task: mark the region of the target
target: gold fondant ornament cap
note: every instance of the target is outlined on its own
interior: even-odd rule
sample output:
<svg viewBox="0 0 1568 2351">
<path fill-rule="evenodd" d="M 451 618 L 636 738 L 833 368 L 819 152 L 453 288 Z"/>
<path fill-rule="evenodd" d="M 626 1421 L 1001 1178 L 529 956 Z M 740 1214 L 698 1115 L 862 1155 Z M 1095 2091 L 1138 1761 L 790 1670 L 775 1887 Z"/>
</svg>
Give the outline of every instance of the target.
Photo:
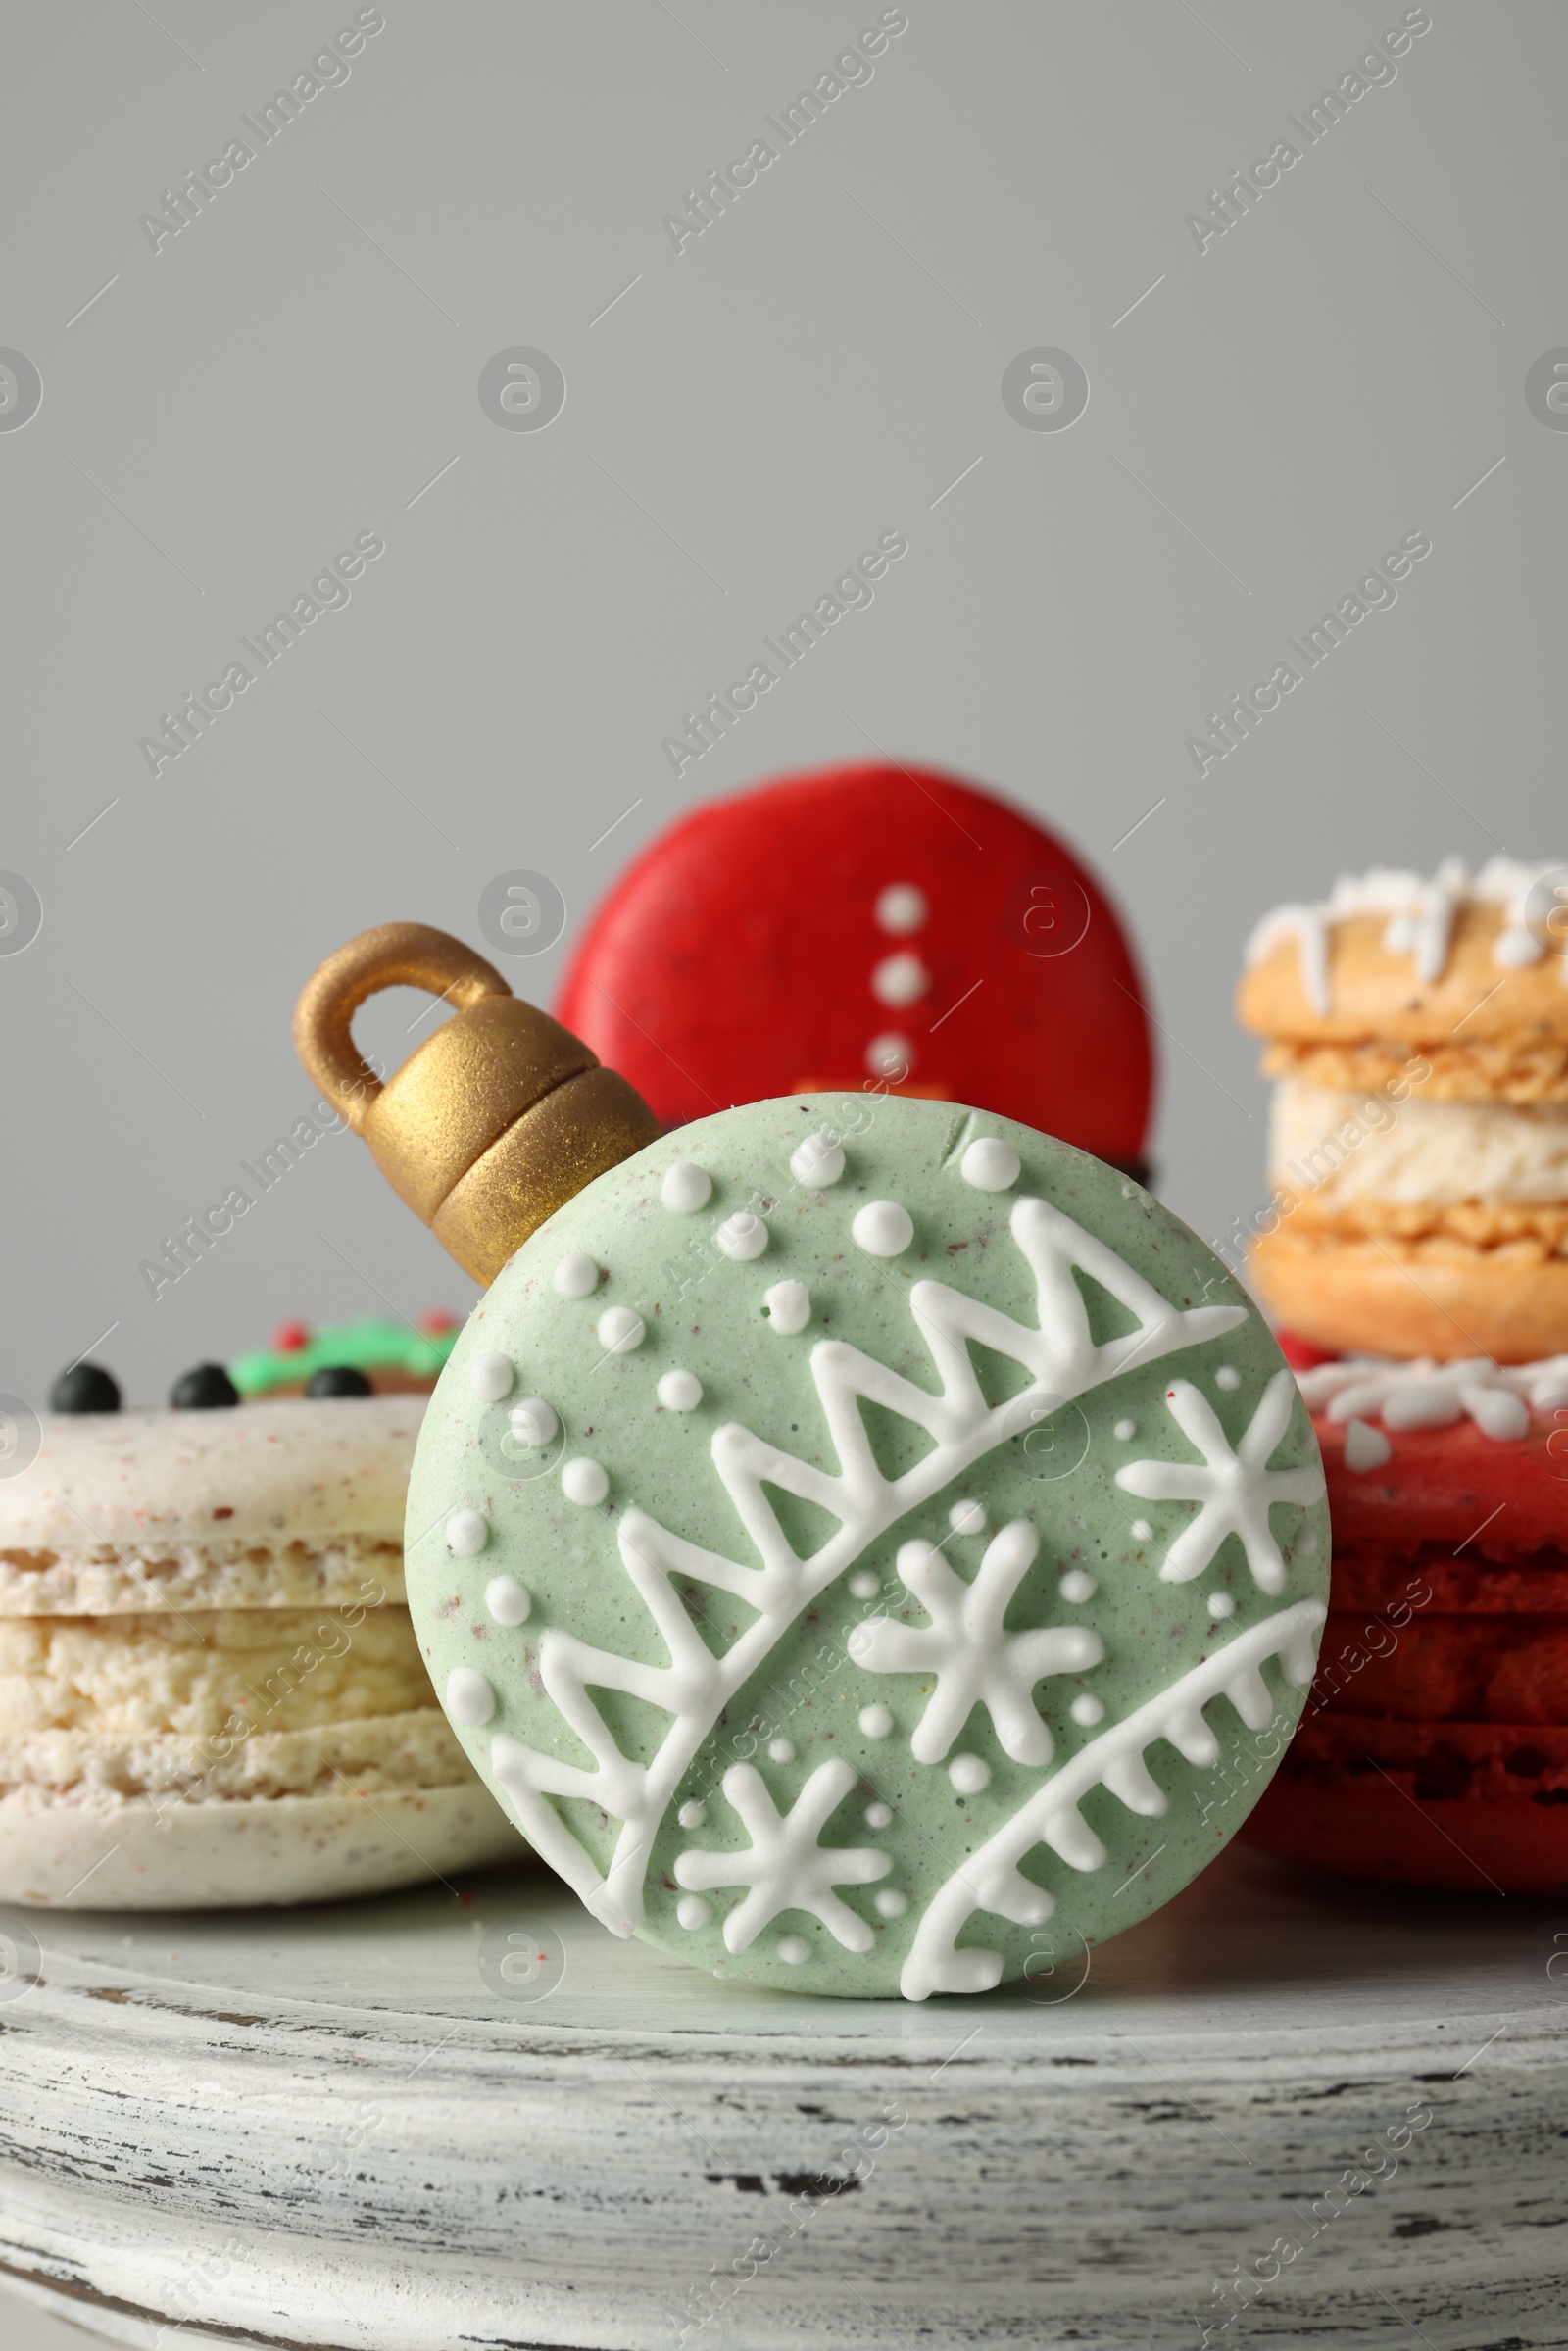
<svg viewBox="0 0 1568 2351">
<path fill-rule="evenodd" d="M 489 962 L 448 933 L 415 922 L 394 922 L 364 931 L 321 963 L 298 1000 L 292 1028 L 296 1050 L 308 1073 L 350 1127 L 363 1136 L 384 1176 L 466 1272 L 487 1286 L 530 1233 L 588 1183 L 658 1138 L 661 1126 L 636 1091 L 549 1014 L 514 996 L 504 978 Z M 383 1084 L 352 1042 L 352 1016 L 371 995 L 398 985 L 421 988 L 455 1005 L 454 1016 L 423 1041 Z"/>
</svg>

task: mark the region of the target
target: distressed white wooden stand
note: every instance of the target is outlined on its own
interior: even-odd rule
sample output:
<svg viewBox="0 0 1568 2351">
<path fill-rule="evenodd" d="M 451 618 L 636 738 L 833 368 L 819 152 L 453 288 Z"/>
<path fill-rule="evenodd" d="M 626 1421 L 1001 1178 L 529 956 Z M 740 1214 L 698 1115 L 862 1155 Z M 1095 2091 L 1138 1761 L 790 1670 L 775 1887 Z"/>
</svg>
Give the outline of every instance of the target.
<svg viewBox="0 0 1568 2351">
<path fill-rule="evenodd" d="M 521 1870 L 333 1910 L 166 1917 L 32 1916 L 42 1957 L 0 2004 L 0 2269 L 14 2286 L 111 2339 L 439 2351 L 458 2346 L 654 2346 L 850 2348 L 1075 2341 L 1134 2351 L 1216 2343 L 1449 2351 L 1568 2343 L 1568 1906 L 1381 1894 L 1299 1875 L 1238 1848 L 1175 1904 L 1076 1968 L 974 2001 L 858 2004 L 747 1990 L 603 1934 L 550 1879 Z M 1327 2193 L 1410 2108 L 1431 2111 L 1391 2177 L 1346 2202 Z M 1245 2315 L 1213 2291 L 1238 2264 L 1254 2278 Z M 1269 2248 L 1293 2232 L 1304 2249 L 1285 2266 Z"/>
</svg>

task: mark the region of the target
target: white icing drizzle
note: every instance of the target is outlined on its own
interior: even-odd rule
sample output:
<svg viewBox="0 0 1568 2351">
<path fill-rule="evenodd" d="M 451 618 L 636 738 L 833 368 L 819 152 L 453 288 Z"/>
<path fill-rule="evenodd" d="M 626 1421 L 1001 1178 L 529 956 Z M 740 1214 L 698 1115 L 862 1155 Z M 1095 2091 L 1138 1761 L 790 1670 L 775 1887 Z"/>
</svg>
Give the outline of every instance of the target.
<svg viewBox="0 0 1568 2351">
<path fill-rule="evenodd" d="M 859 1729 L 865 1737 L 875 1739 L 881 1739 L 890 1736 L 895 1726 L 892 1712 L 885 1704 L 874 1702 L 861 1708 L 858 1717 Z"/>
<path fill-rule="evenodd" d="M 1072 1700 L 1069 1710 L 1072 1721 L 1082 1727 L 1094 1727 L 1103 1719 L 1105 1709 L 1102 1701 L 1092 1693 L 1083 1692 Z"/>
<path fill-rule="evenodd" d="M 1241 1373 L 1232 1365 L 1220 1365 L 1214 1373 L 1214 1383 L 1216 1388 L 1224 1392 L 1234 1392 L 1241 1387 Z"/>
<path fill-rule="evenodd" d="M 992 1774 L 991 1766 L 982 1758 L 972 1753 L 960 1753 L 950 1762 L 948 1775 L 951 1783 L 956 1792 L 963 1795 L 979 1793 L 990 1785 Z"/>
<path fill-rule="evenodd" d="M 878 1891 L 873 1898 L 875 1908 L 883 1918 L 894 1919 L 903 1915 L 907 1907 L 907 1895 L 895 1888 L 887 1888 Z"/>
<path fill-rule="evenodd" d="M 486 1547 L 489 1532 L 487 1522 L 481 1513 L 470 1508 L 454 1511 L 446 1520 L 444 1532 L 447 1546 L 457 1557 L 474 1557 Z"/>
<path fill-rule="evenodd" d="M 537 1448 L 550 1445 L 558 1435 L 560 1426 L 558 1415 L 546 1399 L 539 1397 L 529 1397 L 513 1406 L 510 1416 L 510 1426 L 513 1437 L 526 1446 Z"/>
<path fill-rule="evenodd" d="M 1345 1466 L 1353 1473 L 1362 1474 L 1384 1466 L 1392 1456 L 1392 1445 L 1385 1434 L 1364 1421 L 1353 1417 L 1348 1424 L 1344 1452 Z"/>
<path fill-rule="evenodd" d="M 930 1620 L 918 1629 L 883 1616 L 855 1627 L 847 1641 L 852 1658 L 872 1673 L 906 1673 L 936 1685 L 911 1739 L 911 1751 L 919 1763 L 943 1761 L 975 1706 L 986 1707 L 1004 1753 L 1020 1763 L 1041 1767 L 1052 1759 L 1053 1738 L 1033 1703 L 1032 1690 L 1045 1676 L 1082 1671 L 1102 1661 L 1105 1652 L 1100 1635 L 1080 1626 L 1007 1633 L 1003 1622 L 1024 1575 L 1038 1554 L 1040 1539 L 1033 1527 L 1021 1519 L 1006 1526 L 989 1543 L 973 1583 L 964 1582 L 930 1542 L 912 1541 L 900 1547 L 896 1563 L 900 1579 Z"/>
<path fill-rule="evenodd" d="M 867 1827 L 874 1831 L 880 1831 L 890 1826 L 894 1816 L 892 1807 L 881 1800 L 872 1802 L 865 1810 L 864 1819 Z"/>
<path fill-rule="evenodd" d="M 514 1382 L 514 1368 L 509 1357 L 500 1352 L 488 1351 L 476 1356 L 469 1367 L 468 1382 L 471 1393 L 482 1401 L 493 1402 L 502 1400 L 510 1394 Z"/>
<path fill-rule="evenodd" d="M 768 1752 L 770 1760 L 777 1764 L 784 1765 L 796 1759 L 796 1749 L 793 1741 L 786 1738 L 780 1737 L 769 1741 Z"/>
<path fill-rule="evenodd" d="M 1236 1604 L 1233 1595 L 1224 1592 L 1216 1592 L 1209 1594 L 1206 1602 L 1208 1613 L 1213 1620 L 1220 1620 L 1228 1618 L 1234 1613 Z"/>
<path fill-rule="evenodd" d="M 964 1497 L 955 1502 L 950 1508 L 948 1522 L 952 1533 L 961 1536 L 973 1536 L 983 1534 L 988 1523 L 984 1505 L 974 1498 Z"/>
<path fill-rule="evenodd" d="M 712 1194 L 712 1181 L 708 1172 L 695 1162 L 680 1159 L 672 1164 L 663 1177 L 661 1189 L 662 1205 L 675 1213 L 690 1214 L 706 1206 Z"/>
<path fill-rule="evenodd" d="M 501 1575 L 491 1580 L 486 1587 L 485 1599 L 488 1613 L 494 1622 L 506 1628 L 514 1628 L 526 1621 L 531 1611 L 531 1595 L 522 1584 L 510 1575 Z"/>
<path fill-rule="evenodd" d="M 892 935 L 907 935 L 921 928 L 927 919 L 929 908 L 925 894 L 918 886 L 910 884 L 892 884 L 881 890 L 875 904 L 875 917 L 878 927 Z"/>
<path fill-rule="evenodd" d="M 707 1924 L 710 1915 L 710 1905 L 697 1894 L 686 1894 L 680 1898 L 676 1906 L 676 1919 L 680 1927 L 688 1931 L 698 1930 Z"/>
<path fill-rule="evenodd" d="M 682 1412 L 693 1410 L 703 1401 L 704 1391 L 700 1379 L 688 1369 L 674 1368 L 664 1373 L 658 1382 L 657 1393 L 659 1402 L 667 1409 Z"/>
<path fill-rule="evenodd" d="M 769 1236 L 767 1224 L 760 1217 L 746 1211 L 740 1211 L 725 1220 L 717 1229 L 714 1237 L 717 1249 L 732 1261 L 750 1261 L 759 1258 L 768 1248 Z"/>
<path fill-rule="evenodd" d="M 609 1485 L 608 1475 L 602 1464 L 586 1456 L 578 1456 L 566 1462 L 562 1468 L 560 1481 L 563 1492 L 567 1499 L 581 1505 L 592 1506 L 603 1502 L 608 1494 Z"/>
<path fill-rule="evenodd" d="M 1485 1357 L 1451 1361 L 1424 1358 L 1402 1361 L 1364 1356 L 1327 1363 L 1297 1375 L 1307 1407 L 1336 1423 L 1378 1417 L 1392 1431 L 1449 1426 L 1466 1416 L 1488 1436 L 1499 1442 L 1521 1439 L 1528 1430 L 1532 1413 L 1544 1416 L 1568 1406 L 1568 1354 L 1503 1367 Z"/>
<path fill-rule="evenodd" d="M 780 1960 L 789 1965 L 799 1965 L 811 1958 L 811 1946 L 807 1938 L 797 1934 L 790 1934 L 780 1937 L 776 1945 L 776 1953 Z"/>
<path fill-rule="evenodd" d="M 1175 1381 L 1166 1392 L 1166 1404 L 1177 1427 L 1202 1456 L 1201 1465 L 1149 1460 L 1130 1463 L 1116 1472 L 1115 1484 L 1145 1499 L 1199 1501 L 1200 1510 L 1170 1546 L 1160 1570 L 1161 1581 L 1184 1582 L 1203 1572 L 1229 1534 L 1241 1538 L 1250 1571 L 1260 1590 L 1272 1593 L 1284 1588 L 1285 1563 L 1269 1527 L 1270 1510 L 1281 1503 L 1307 1505 L 1321 1498 L 1326 1488 L 1321 1468 L 1315 1464 L 1275 1471 L 1266 1466 L 1288 1430 L 1296 1400 L 1294 1376 L 1284 1368 L 1271 1379 L 1248 1428 L 1234 1450 L 1206 1397 L 1190 1382 Z"/>
<path fill-rule="evenodd" d="M 1035 1278 L 1037 1323 L 1028 1325 L 948 1284 L 922 1278 L 908 1287 L 911 1334 L 928 1351 L 939 1392 L 906 1379 L 844 1341 L 818 1340 L 808 1357 L 811 1377 L 840 1470 L 832 1475 L 731 1422 L 710 1439 L 712 1463 L 760 1564 L 728 1558 L 675 1535 L 634 1504 L 623 1511 L 616 1532 L 623 1564 L 667 1650 L 669 1665 L 654 1666 L 602 1649 L 559 1626 L 548 1626 L 538 1647 L 542 1689 L 596 1761 L 589 1770 L 498 1734 L 490 1762 L 533 1846 L 612 1931 L 628 1935 L 643 1912 L 645 1875 L 663 1814 L 712 1725 L 807 1607 L 894 1525 L 960 1480 L 983 1457 L 1077 1396 L 1130 1369 L 1232 1331 L 1249 1318 L 1241 1304 L 1177 1308 L 1106 1245 L 1044 1200 L 1026 1196 L 1013 1201 L 1006 1227 Z M 590 1693 L 597 1688 L 625 1690 L 672 1716 L 672 1727 L 648 1764 L 625 1756 Z M 745 1599 L 757 1615 L 721 1656 L 710 1650 L 679 1596 L 674 1582 L 698 1581 Z M 932 1448 L 896 1479 L 877 1466 L 859 1399 L 880 1403 L 927 1431 Z M 550 1802 L 550 1795 L 582 1796 L 623 1824 L 606 1876 Z M 815 1503 L 838 1522 L 837 1531 L 807 1558 L 795 1551 L 768 1497 L 768 1486 Z M 1020 1394 L 994 1407 L 986 1399 L 968 1349 L 972 1339 L 1018 1363 L 1030 1376 Z M 1135 1328 L 1096 1344 L 1075 1266 L 1127 1308 Z"/>
<path fill-rule="evenodd" d="M 1071 1603 L 1082 1604 L 1093 1598 L 1098 1589 L 1097 1579 L 1082 1569 L 1073 1569 L 1064 1574 L 1059 1580 L 1058 1589 L 1061 1596 Z"/>
<path fill-rule="evenodd" d="M 689 1799 L 680 1806 L 677 1817 L 680 1827 L 690 1830 L 702 1827 L 707 1820 L 707 1804 L 699 1799 Z"/>
<path fill-rule="evenodd" d="M 731 1766 L 722 1779 L 723 1793 L 751 1838 L 749 1849 L 724 1853 L 689 1848 L 676 1857 L 673 1874 L 680 1886 L 698 1891 L 739 1886 L 749 1888 L 744 1900 L 727 1915 L 722 1933 L 727 1950 L 737 1954 L 747 1949 L 764 1928 L 785 1911 L 804 1910 L 814 1915 L 844 1948 L 862 1954 L 873 1946 L 873 1931 L 831 1890 L 837 1884 L 866 1885 L 887 1876 L 893 1866 L 891 1855 L 873 1848 L 826 1848 L 818 1842 L 821 1830 L 856 1783 L 854 1769 L 837 1756 L 812 1771 L 793 1808 L 781 1816 L 755 1767 L 744 1763 Z"/>
<path fill-rule="evenodd" d="M 1236 1639 L 1083 1747 L 1036 1789 L 1004 1826 L 960 1864 L 935 1895 L 920 1921 L 901 1977 L 901 1990 L 913 2001 L 938 1993 L 972 1993 L 992 1988 L 1004 1973 L 1001 1953 L 956 1943 L 971 1914 L 984 1909 L 1024 1927 L 1040 1925 L 1053 1913 L 1054 1897 L 1022 1875 L 1018 1864 L 1042 1842 L 1074 1870 L 1098 1870 L 1109 1856 L 1081 1813 L 1081 1801 L 1098 1786 L 1141 1816 L 1159 1817 L 1168 1803 L 1143 1760 L 1145 1749 L 1164 1739 L 1192 1765 L 1210 1768 L 1220 1757 L 1220 1742 L 1202 1715 L 1202 1706 L 1223 1693 L 1249 1729 L 1263 1730 L 1273 1719 L 1276 1702 L 1259 1667 L 1278 1656 L 1287 1679 L 1298 1688 L 1308 1685 L 1315 1666 L 1316 1634 L 1327 1613 L 1322 1603 L 1313 1599 L 1277 1611 Z"/>
<path fill-rule="evenodd" d="M 1494 964 L 1506 971 L 1536 962 L 1544 952 L 1544 945 L 1527 919 L 1533 891 L 1547 877 L 1565 869 L 1557 862 L 1527 864 L 1501 857 L 1492 858 L 1472 880 L 1461 859 L 1449 857 L 1431 880 L 1403 870 L 1374 869 L 1362 876 L 1341 875 L 1326 902 L 1281 906 L 1263 917 L 1248 942 L 1245 958 L 1250 966 L 1265 959 L 1285 937 L 1298 941 L 1304 990 L 1320 1018 L 1330 1012 L 1329 936 L 1334 924 L 1361 915 L 1387 915 L 1383 946 L 1390 955 L 1413 956 L 1420 981 L 1434 983 L 1446 969 L 1454 915 L 1466 903 L 1502 906 L 1505 919 L 1492 950 Z M 1561 979 L 1568 985 L 1568 957 L 1561 957 Z"/>
<path fill-rule="evenodd" d="M 805 1284 L 797 1280 L 788 1280 L 772 1285 L 764 1295 L 770 1327 L 776 1333 L 783 1336 L 796 1336 L 810 1322 L 811 1312 L 809 1294 Z"/>
<path fill-rule="evenodd" d="M 468 1727 L 479 1727 L 490 1721 L 495 1711 L 496 1701 L 495 1691 L 486 1677 L 472 1668 L 457 1667 L 448 1674 L 445 1694 L 445 1710 L 454 1723 Z"/>
<path fill-rule="evenodd" d="M 624 1305 L 610 1306 L 599 1318 L 596 1327 L 596 1335 L 600 1344 L 609 1353 L 623 1354 L 631 1352 L 641 1346 L 646 1336 L 646 1325 L 642 1317 Z"/>
<path fill-rule="evenodd" d="M 873 1570 L 859 1570 L 848 1579 L 848 1587 L 853 1596 L 862 1599 L 876 1598 L 881 1590 L 881 1580 Z"/>
<path fill-rule="evenodd" d="M 1151 1522 L 1143 1518 L 1138 1518 L 1131 1523 L 1130 1534 L 1135 1542 L 1143 1543 L 1152 1540 L 1153 1531 Z"/>
<path fill-rule="evenodd" d="M 852 1235 L 858 1247 L 869 1254 L 884 1258 L 890 1258 L 903 1252 L 912 1241 L 914 1230 L 912 1218 L 903 1204 L 890 1200 L 867 1202 L 857 1212 L 852 1223 Z"/>
<path fill-rule="evenodd" d="M 1010 1189 L 1018 1180 L 1021 1164 L 1017 1150 L 999 1137 L 979 1138 L 967 1147 L 960 1161 L 960 1172 L 964 1181 L 978 1189 L 993 1193 Z"/>
<path fill-rule="evenodd" d="M 1137 1424 L 1129 1418 L 1123 1418 L 1116 1421 L 1113 1428 L 1113 1435 L 1118 1442 L 1130 1442 L 1137 1433 Z"/>
<path fill-rule="evenodd" d="M 796 1180 L 808 1189 L 825 1189 L 842 1179 L 846 1163 L 843 1148 L 836 1136 L 825 1131 L 807 1136 L 791 1154 L 790 1169 Z"/>
<path fill-rule="evenodd" d="M 553 1287 L 563 1298 L 577 1298 L 589 1296 L 598 1285 L 600 1274 L 598 1265 L 593 1258 L 582 1252 L 570 1252 L 563 1257 L 555 1267 L 552 1277 Z"/>
</svg>

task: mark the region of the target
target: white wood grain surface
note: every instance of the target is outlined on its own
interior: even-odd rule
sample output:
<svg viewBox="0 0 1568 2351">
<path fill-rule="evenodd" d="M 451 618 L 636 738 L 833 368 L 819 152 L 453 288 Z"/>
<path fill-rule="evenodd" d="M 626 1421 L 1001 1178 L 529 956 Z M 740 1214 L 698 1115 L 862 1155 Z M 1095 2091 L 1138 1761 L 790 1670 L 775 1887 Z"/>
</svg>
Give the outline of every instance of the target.
<svg viewBox="0 0 1568 2351">
<path fill-rule="evenodd" d="M 74 2322 L 129 2344 L 213 2341 L 403 2351 L 468 2346 L 730 2346 L 742 2351 L 1075 2340 L 1141 2351 L 1236 2344 L 1541 2351 L 1568 2341 L 1568 1908 L 1403 1895 L 1311 1880 L 1236 1849 L 1165 1912 L 1036 1986 L 920 2006 L 820 2001 L 724 1984 L 599 1930 L 550 1879 L 519 1872 L 307 1914 L 35 1917 L 17 1926 L 23 1969 L 0 2007 L 0 2278 Z M 1429 2115 L 1382 2181 L 1346 2193 L 1409 2109 Z M 1213 2288 L 1239 2267 L 1253 2280 L 1245 2314 Z"/>
</svg>

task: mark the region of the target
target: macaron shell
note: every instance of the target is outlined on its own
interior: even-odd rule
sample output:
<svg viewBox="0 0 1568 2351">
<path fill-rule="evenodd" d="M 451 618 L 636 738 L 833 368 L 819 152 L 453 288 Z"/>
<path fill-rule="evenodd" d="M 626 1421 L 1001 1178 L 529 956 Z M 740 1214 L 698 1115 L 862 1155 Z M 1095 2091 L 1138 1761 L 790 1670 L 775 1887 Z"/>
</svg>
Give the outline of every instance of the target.
<svg viewBox="0 0 1568 2351">
<path fill-rule="evenodd" d="M 1020 1125 L 956 1106 L 866 1096 L 765 1102 L 699 1122 L 598 1179 L 527 1242 L 476 1308 L 432 1400 L 410 1487 L 407 1574 L 415 1620 L 437 1691 L 455 1669 L 484 1674 L 497 1701 L 485 1725 L 454 1724 L 469 1757 L 534 1842 L 603 1919 L 722 1975 L 848 1996 L 976 1988 L 1119 1932 L 1177 1890 L 1224 1843 L 1260 1790 L 1299 1707 L 1322 1613 L 1328 1529 L 1309 1421 L 1264 1323 L 1205 1247 L 1128 1179 Z M 1224 1450 L 1263 1424 L 1275 1564 L 1220 1532 L 1193 1547 L 1200 1454 L 1177 1411 Z M 1043 1641 L 1011 1713 L 995 1672 L 952 1703 L 941 1608 L 985 1584 L 1009 1638 Z M 843 1856 L 831 1898 L 778 1898 L 753 1935 L 738 1916 L 778 1820 L 811 1816 L 810 1855 Z M 502 1351 L 561 1423 L 551 1445 L 518 1445 L 506 1407 L 474 1396 L 467 1361 Z M 801 1142 L 825 1127 L 844 1139 L 845 1173 L 826 1187 L 791 1176 Z M 1017 1151 L 1018 1184 L 999 1194 L 962 1175 L 965 1151 L 985 1138 Z M 905 1208 L 913 1237 L 886 1257 L 854 1238 L 867 1205 Z M 677 1157 L 707 1169 L 713 1194 L 700 1214 L 663 1205 L 662 1180 Z M 441 1531 L 458 1508 L 482 1511 L 490 1534 L 478 1557 L 454 1557 Z M 496 1623 L 483 1596 L 499 1571 L 529 1591 L 525 1622 Z M 765 1249 L 732 1258 L 717 1237 L 737 1213 L 762 1220 Z M 596 1336 L 612 1305 L 636 1312 L 645 1337 L 622 1354 Z M 805 1287 L 810 1319 L 772 1324 L 767 1298 L 782 1279 Z M 933 1350 L 966 1317 L 975 1393 Z M 600 1269 L 590 1295 L 562 1296 L 554 1269 L 576 1253 Z M 689 1409 L 664 1405 L 660 1383 L 678 1368 L 702 1389 Z M 1017 1834 L 1022 1877 L 986 1861 Z M 1054 1250 L 1071 1244 L 1100 1270 L 1079 1279 Z M 1113 1353 L 1066 1367 L 1074 1338 Z M 1160 1574 L 1186 1537 L 1186 1569 Z"/>
<path fill-rule="evenodd" d="M 867 763 L 793 777 L 698 809 L 650 845 L 599 905 L 564 975 L 556 1014 L 639 1090 L 668 1128 L 728 1103 L 863 1084 L 876 1038 L 901 1037 L 909 1048 L 906 1093 L 987 1107 L 1120 1163 L 1142 1157 L 1150 1119 L 1153 1061 L 1141 979 L 1119 918 L 1096 881 L 1061 841 L 1007 803 L 933 771 Z"/>
</svg>

